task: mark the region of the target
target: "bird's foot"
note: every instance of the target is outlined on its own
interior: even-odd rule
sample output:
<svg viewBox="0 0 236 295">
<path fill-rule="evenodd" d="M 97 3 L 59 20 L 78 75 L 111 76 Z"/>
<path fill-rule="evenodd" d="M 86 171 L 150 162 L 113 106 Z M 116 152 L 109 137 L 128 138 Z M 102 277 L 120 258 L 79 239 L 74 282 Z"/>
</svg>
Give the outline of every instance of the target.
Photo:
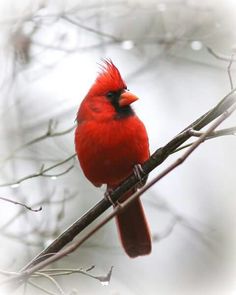
<svg viewBox="0 0 236 295">
<path fill-rule="evenodd" d="M 145 173 L 141 165 L 140 164 L 136 164 L 133 169 L 133 172 L 138 181 L 139 181 L 137 185 L 137 189 L 138 189 L 145 185 L 145 184 L 147 180 L 147 176 L 145 176 Z"/>
<path fill-rule="evenodd" d="M 119 203 L 118 202 L 114 202 L 111 197 L 111 193 L 114 191 L 110 188 L 107 188 L 105 193 L 104 196 L 107 201 L 109 201 L 115 208 Z"/>
</svg>

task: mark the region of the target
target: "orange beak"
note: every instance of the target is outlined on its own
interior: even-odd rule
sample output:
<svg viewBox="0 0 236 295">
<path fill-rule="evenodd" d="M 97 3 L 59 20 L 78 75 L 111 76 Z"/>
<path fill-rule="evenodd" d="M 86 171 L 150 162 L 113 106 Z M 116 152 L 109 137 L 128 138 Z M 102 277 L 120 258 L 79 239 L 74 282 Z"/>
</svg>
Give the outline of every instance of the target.
<svg viewBox="0 0 236 295">
<path fill-rule="evenodd" d="M 124 92 L 120 95 L 119 104 L 120 108 L 121 107 L 129 105 L 137 100 L 139 100 L 137 99 L 139 98 L 130 92 L 126 91 Z"/>
</svg>

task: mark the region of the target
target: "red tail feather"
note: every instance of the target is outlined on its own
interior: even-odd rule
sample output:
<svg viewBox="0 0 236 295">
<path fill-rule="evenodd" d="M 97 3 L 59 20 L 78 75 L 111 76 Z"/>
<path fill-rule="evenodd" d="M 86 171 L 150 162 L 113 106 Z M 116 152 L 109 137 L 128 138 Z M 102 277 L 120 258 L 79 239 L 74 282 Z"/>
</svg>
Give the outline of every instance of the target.
<svg viewBox="0 0 236 295">
<path fill-rule="evenodd" d="M 119 214 L 116 218 L 118 229 L 121 241 L 125 251 L 129 256 L 133 258 L 142 255 L 148 255 L 151 251 L 151 238 L 148 225 L 146 219 L 140 199 L 134 201 L 129 207 Z M 127 199 L 132 193 L 129 193 L 129 195 L 125 195 Z"/>
</svg>

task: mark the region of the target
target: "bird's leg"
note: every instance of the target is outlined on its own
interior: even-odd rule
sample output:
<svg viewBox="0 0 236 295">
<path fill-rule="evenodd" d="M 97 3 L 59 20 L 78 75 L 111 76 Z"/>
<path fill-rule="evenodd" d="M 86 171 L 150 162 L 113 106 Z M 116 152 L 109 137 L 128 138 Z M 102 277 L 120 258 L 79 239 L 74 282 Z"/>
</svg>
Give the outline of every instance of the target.
<svg viewBox="0 0 236 295">
<path fill-rule="evenodd" d="M 136 164 L 133 169 L 133 172 L 138 181 L 139 181 L 137 185 L 137 189 L 138 189 L 144 186 L 147 180 L 147 177 L 149 176 L 145 176 L 144 177 L 145 173 L 141 165 L 140 164 Z"/>
<path fill-rule="evenodd" d="M 106 191 L 104 195 L 105 199 L 109 201 L 113 206 L 114 207 L 122 207 L 122 204 L 118 201 L 115 202 L 112 200 L 110 195 L 113 190 L 114 189 L 112 189 L 108 187 L 107 187 Z"/>
<path fill-rule="evenodd" d="M 113 207 L 117 207 L 116 206 L 120 204 L 118 202 L 114 202 L 111 198 L 110 194 L 111 194 L 113 190 L 110 188 L 108 186 L 104 195 L 106 200 L 110 202 L 113 206 Z"/>
</svg>

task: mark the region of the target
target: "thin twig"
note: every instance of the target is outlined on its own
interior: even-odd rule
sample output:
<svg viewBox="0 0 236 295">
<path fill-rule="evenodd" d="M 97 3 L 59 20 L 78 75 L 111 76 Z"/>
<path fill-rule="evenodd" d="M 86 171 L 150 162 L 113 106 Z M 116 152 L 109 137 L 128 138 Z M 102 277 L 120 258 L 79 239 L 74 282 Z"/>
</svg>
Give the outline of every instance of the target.
<svg viewBox="0 0 236 295">
<path fill-rule="evenodd" d="M 154 243 L 155 241 L 159 242 L 160 240 L 164 239 L 170 235 L 176 226 L 176 225 L 180 225 L 197 235 L 200 240 L 209 247 L 210 246 L 209 239 L 197 228 L 192 224 L 189 219 L 178 212 L 167 203 L 166 200 L 162 199 L 160 204 L 157 204 L 151 200 L 148 200 L 148 204 L 149 203 L 154 206 L 161 210 L 167 211 L 172 217 L 172 221 L 165 231 L 162 233 L 153 235 L 153 239 Z"/>
<path fill-rule="evenodd" d="M 166 230 L 165 228 L 165 231 L 161 233 L 155 234 L 152 236 L 152 241 L 155 242 L 159 242 L 159 241 L 164 239 L 168 237 L 169 237 L 169 236 L 173 231 L 175 227 L 178 223 L 178 219 L 174 217 L 169 225 L 168 226 Z"/>
<path fill-rule="evenodd" d="M 229 127 L 231 128 L 227 128 L 215 131 L 210 134 L 206 137 L 205 141 L 211 139 L 223 136 L 231 135 L 235 135 L 236 133 L 236 127 Z M 178 152 L 184 149 L 185 149 L 193 144 L 193 142 L 191 142 L 191 143 L 183 145 L 178 148 L 174 151 L 172 152 L 174 153 Z M 192 129 L 190 132 L 192 136 L 199 137 L 203 134 L 203 132 L 197 131 Z"/>
<path fill-rule="evenodd" d="M 58 46 L 49 44 L 45 44 L 41 42 L 33 40 L 32 43 L 33 44 L 36 46 L 42 47 L 42 48 L 50 50 L 61 51 L 70 54 L 77 53 L 80 51 L 94 50 L 95 49 L 103 47 L 101 46 L 106 46 L 113 45 L 114 43 L 114 41 L 99 42 L 99 43 L 92 45 L 80 47 L 68 48 Z"/>
<path fill-rule="evenodd" d="M 230 62 L 232 60 L 232 61 L 236 61 L 236 59 L 233 58 L 233 60 L 232 57 L 232 56 L 225 55 L 220 53 L 218 53 L 214 50 L 211 48 L 207 46 L 206 47 L 207 51 L 213 56 L 218 59 L 223 61 Z"/>
<path fill-rule="evenodd" d="M 105 32 L 103 32 L 99 30 L 92 28 L 80 23 L 79 22 L 72 19 L 65 15 L 62 15 L 61 18 L 72 24 L 85 30 L 89 32 L 91 32 L 97 35 L 101 36 L 106 37 L 116 42 L 122 42 L 123 40 L 117 37 Z"/>
<path fill-rule="evenodd" d="M 74 164 L 62 172 L 57 174 L 49 175 L 45 173 L 51 170 L 64 164 L 75 158 L 76 154 L 74 154 L 72 155 L 58 163 L 55 164 L 45 169 L 43 164 L 40 169 L 39 172 L 25 176 L 13 182 L 11 182 L 0 184 L 0 187 L 8 187 L 6 186 L 16 187 L 21 183 L 27 180 L 41 176 L 44 177 L 58 177 L 63 175 L 69 172 L 74 166 Z"/>
<path fill-rule="evenodd" d="M 41 272 L 36 272 L 36 274 L 46 278 L 50 281 L 52 282 L 52 283 L 56 288 L 59 292 L 60 294 L 65 295 L 65 293 L 61 287 L 55 279 L 49 275 L 45 273 Z"/>
<path fill-rule="evenodd" d="M 2 197 L 0 197 L 0 201 L 1 200 L 12 203 L 18 205 L 22 206 L 29 210 L 34 212 L 38 212 L 42 210 L 42 206 L 38 207 L 40 208 L 34 209 L 31 207 L 25 204 L 18 201 L 13 200 L 8 198 Z"/>
<path fill-rule="evenodd" d="M 48 138 L 56 137 L 65 135 L 71 132 L 75 129 L 75 125 L 63 131 L 54 132 L 53 129 L 54 129 L 53 126 L 54 122 L 51 118 L 48 123 L 47 129 L 45 133 L 31 140 L 20 146 L 13 151 L 12 151 L 10 155 L 9 155 L 4 159 L 0 162 L 5 162 L 14 156 L 14 154 L 32 145 Z"/>
<path fill-rule="evenodd" d="M 66 191 L 64 191 L 64 195 L 62 199 L 54 200 L 52 200 L 51 196 L 47 196 L 39 201 L 32 205 L 32 207 L 45 206 L 49 204 L 51 205 L 54 204 L 60 204 L 64 202 L 68 201 L 74 198 L 78 193 L 76 192 L 70 194 Z M 0 225 L 0 229 L 1 235 L 5 229 L 17 219 L 21 216 L 21 215 L 26 214 L 26 209 L 25 211 L 22 207 L 21 210 L 20 210 L 4 224 L 1 227 Z M 69 195 L 67 196 L 66 196 L 67 194 Z"/>
<path fill-rule="evenodd" d="M 231 91 L 234 87 L 231 73 L 231 68 L 234 60 L 233 57 L 234 59 L 234 54 L 232 54 L 231 57 L 229 64 L 227 68 L 227 71 L 230 83 Z"/>
<path fill-rule="evenodd" d="M 34 281 L 33 283 L 32 280 L 28 280 L 28 283 L 37 289 L 39 289 L 41 291 L 45 292 L 46 294 L 53 295 L 58 295 L 58 293 L 56 293 L 49 291 L 38 284 L 37 285 Z"/>
<path fill-rule="evenodd" d="M 227 128 L 215 131 L 208 135 L 205 140 L 214 138 L 228 135 L 235 135 L 236 133 L 236 127 L 229 127 L 231 128 Z M 191 130 L 190 132 L 192 136 L 199 137 L 205 132 L 195 131 L 197 130 Z"/>
<path fill-rule="evenodd" d="M 37 277 L 41 275 L 46 273 L 48 275 L 52 277 L 57 276 L 61 276 L 75 274 L 82 274 L 86 276 L 88 276 L 101 282 L 105 282 L 109 283 L 109 281 L 110 281 L 113 268 L 113 265 L 110 269 L 109 272 L 105 275 L 98 275 L 100 276 L 93 275 L 90 273 L 89 273 L 93 268 L 94 270 L 95 266 L 93 266 L 86 270 L 86 271 L 82 269 L 65 269 L 61 268 L 49 269 L 41 270 L 40 272 L 36 272 L 31 276 Z"/>
</svg>

